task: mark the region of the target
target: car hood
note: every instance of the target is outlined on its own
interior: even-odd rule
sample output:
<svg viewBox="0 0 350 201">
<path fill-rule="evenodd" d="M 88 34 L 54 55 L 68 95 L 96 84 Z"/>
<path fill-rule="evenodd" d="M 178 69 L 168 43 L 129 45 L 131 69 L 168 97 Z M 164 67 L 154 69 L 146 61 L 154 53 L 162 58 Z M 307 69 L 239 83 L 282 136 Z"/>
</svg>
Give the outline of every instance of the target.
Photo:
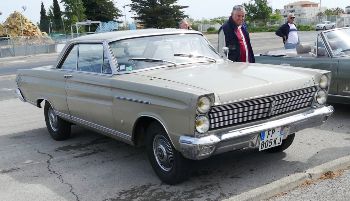
<svg viewBox="0 0 350 201">
<path fill-rule="evenodd" d="M 149 77 L 149 81 L 157 82 L 158 86 L 166 84 L 168 86 L 172 84 L 177 85 L 183 85 L 184 92 L 189 87 L 201 89 L 207 92 L 214 93 L 216 98 L 216 104 L 221 104 L 276 94 L 297 89 L 313 86 L 315 85 L 314 76 L 317 72 L 301 68 L 294 68 L 283 66 L 264 64 L 235 63 L 231 62 L 220 62 L 222 63 L 206 64 L 197 64 L 192 66 L 168 68 L 146 71 L 137 73 L 137 75 Z"/>
</svg>

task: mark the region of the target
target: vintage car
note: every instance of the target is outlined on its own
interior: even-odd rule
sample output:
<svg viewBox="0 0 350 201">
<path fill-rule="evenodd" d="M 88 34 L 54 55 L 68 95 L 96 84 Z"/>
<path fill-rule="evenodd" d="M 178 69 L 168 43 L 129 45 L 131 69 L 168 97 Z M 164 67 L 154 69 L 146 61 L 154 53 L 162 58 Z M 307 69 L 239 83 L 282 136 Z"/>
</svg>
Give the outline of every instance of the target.
<svg viewBox="0 0 350 201">
<path fill-rule="evenodd" d="M 291 146 L 296 132 L 303 129 L 320 125 L 333 113 L 333 106 L 327 106 L 326 102 L 331 75 L 329 71 L 261 64 L 235 63 L 221 58 L 201 33 L 191 30 L 159 29 L 146 29 L 134 31 L 121 31 L 84 36 L 70 41 L 63 50 L 56 65 L 18 71 L 16 80 L 18 88 L 16 92 L 20 99 L 39 107 L 44 106 L 44 113 L 47 129 L 54 140 L 64 140 L 70 137 L 71 125 L 83 126 L 135 146 L 145 146 L 151 165 L 161 180 L 169 184 L 175 184 L 184 180 L 189 174 L 188 160 L 198 160 L 207 158 L 213 155 L 238 149 L 253 148 L 268 152 L 280 152 Z"/>
<path fill-rule="evenodd" d="M 329 21 L 323 21 L 322 23 L 316 24 L 315 28 L 317 32 L 317 30 L 323 30 L 334 29 L 336 27 L 336 23 Z"/>
<path fill-rule="evenodd" d="M 317 37 L 315 44 L 313 47 L 305 45 L 306 46 L 301 45 L 296 48 L 296 50 L 274 51 L 269 52 L 256 57 L 256 62 L 260 63 L 279 64 L 310 68 L 327 70 L 332 72 L 332 79 L 330 87 L 328 102 L 343 103 L 350 104 L 350 28 L 339 28 L 320 32 Z"/>
</svg>

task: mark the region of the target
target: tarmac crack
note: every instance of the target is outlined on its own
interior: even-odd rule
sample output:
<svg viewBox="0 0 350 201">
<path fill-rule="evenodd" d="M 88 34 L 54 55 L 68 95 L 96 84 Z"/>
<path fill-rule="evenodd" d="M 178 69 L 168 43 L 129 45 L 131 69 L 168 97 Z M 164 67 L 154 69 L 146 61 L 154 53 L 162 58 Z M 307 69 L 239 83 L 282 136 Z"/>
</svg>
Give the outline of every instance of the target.
<svg viewBox="0 0 350 201">
<path fill-rule="evenodd" d="M 50 173 L 56 175 L 60 182 L 61 183 L 68 186 L 69 188 L 69 192 L 74 196 L 76 201 L 80 201 L 79 197 L 78 196 L 74 191 L 73 185 L 69 183 L 64 181 L 63 177 L 59 172 L 55 171 L 52 167 L 51 161 L 53 158 L 54 157 L 50 154 L 42 152 L 38 150 L 37 151 L 38 153 L 44 155 L 48 156 L 50 158 L 46 161 L 47 165 L 47 168 Z"/>
</svg>

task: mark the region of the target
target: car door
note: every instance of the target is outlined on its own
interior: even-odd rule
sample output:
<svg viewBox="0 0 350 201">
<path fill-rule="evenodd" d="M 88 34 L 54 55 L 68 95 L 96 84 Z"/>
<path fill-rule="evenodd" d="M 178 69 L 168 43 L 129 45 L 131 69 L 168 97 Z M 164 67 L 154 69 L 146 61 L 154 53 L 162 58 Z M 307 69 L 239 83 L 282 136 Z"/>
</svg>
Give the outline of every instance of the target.
<svg viewBox="0 0 350 201">
<path fill-rule="evenodd" d="M 87 44 L 76 44 L 77 52 L 77 65 L 76 70 L 70 72 L 67 79 L 66 84 L 67 102 L 70 114 L 73 119 L 83 124 L 86 124 L 98 129 L 111 128 L 113 124 L 112 111 L 112 101 L 113 99 L 111 93 L 111 69 L 102 43 L 91 43 Z"/>
<path fill-rule="evenodd" d="M 339 61 L 338 75 L 337 79 L 338 83 L 338 91 L 339 95 L 344 96 L 350 97 L 350 59 L 348 58 L 340 58 Z"/>
</svg>

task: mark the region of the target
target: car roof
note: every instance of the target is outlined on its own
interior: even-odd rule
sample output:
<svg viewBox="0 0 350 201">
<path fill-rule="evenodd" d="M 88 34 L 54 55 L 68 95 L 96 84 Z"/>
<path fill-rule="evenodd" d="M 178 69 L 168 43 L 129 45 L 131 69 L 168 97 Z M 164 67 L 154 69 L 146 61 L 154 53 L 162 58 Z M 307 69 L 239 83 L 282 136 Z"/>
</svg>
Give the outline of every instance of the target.
<svg viewBox="0 0 350 201">
<path fill-rule="evenodd" d="M 102 33 L 93 34 L 79 37 L 71 40 L 70 42 L 101 42 L 105 41 L 110 42 L 123 39 L 139 37 L 155 35 L 159 35 L 180 34 L 185 34 L 187 33 L 198 34 L 202 35 L 202 33 L 193 30 L 179 29 L 144 29 L 140 30 L 133 30 L 121 31 L 117 31 Z"/>
</svg>

